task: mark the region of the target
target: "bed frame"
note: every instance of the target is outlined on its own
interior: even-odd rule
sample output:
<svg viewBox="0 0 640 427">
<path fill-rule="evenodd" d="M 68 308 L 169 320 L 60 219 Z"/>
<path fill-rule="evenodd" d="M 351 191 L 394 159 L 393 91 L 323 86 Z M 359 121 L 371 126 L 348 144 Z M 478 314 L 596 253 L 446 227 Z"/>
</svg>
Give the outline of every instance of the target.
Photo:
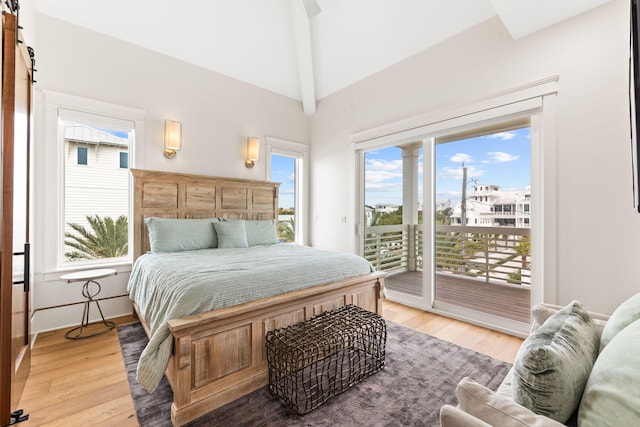
<svg viewBox="0 0 640 427">
<path fill-rule="evenodd" d="M 264 337 L 269 330 L 299 322 L 326 311 L 348 304 L 354 304 L 373 312 L 381 313 L 381 295 L 385 273 L 375 272 L 340 281 L 169 321 L 168 325 L 174 340 L 173 354 L 165 374 L 173 390 L 174 400 L 170 411 L 173 425 L 183 425 L 268 383 L 268 378 Z M 277 219 L 279 183 L 132 169 L 134 191 L 133 248 L 134 260 L 150 248 L 144 218 L 152 216 L 167 218 L 197 218 L 220 217 L 232 219 Z M 142 316 L 138 316 L 148 334 L 149 330 Z"/>
</svg>

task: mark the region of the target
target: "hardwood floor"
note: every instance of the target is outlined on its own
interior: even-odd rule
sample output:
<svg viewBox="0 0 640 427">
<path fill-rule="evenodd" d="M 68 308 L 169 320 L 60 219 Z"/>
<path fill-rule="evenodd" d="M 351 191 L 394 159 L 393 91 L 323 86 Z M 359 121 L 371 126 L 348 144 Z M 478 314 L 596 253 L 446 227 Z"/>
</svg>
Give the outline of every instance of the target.
<svg viewBox="0 0 640 427">
<path fill-rule="evenodd" d="M 32 426 L 136 426 L 137 422 L 127 380 L 116 331 L 84 340 L 72 341 L 64 338 L 65 329 L 39 334 L 33 349 L 31 371 L 19 406 L 30 416 L 28 421 L 18 424 L 23 427 Z M 383 315 L 386 319 L 511 363 L 522 341 L 518 338 L 387 301 L 383 302 Z M 113 319 L 119 325 L 132 323 L 132 316 Z"/>
</svg>

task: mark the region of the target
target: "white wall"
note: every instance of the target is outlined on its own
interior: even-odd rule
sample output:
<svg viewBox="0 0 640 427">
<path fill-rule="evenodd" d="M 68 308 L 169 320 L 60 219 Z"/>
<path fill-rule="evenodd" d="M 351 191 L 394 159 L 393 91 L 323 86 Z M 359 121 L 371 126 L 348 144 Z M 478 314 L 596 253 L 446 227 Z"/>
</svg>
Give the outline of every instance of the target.
<svg viewBox="0 0 640 427">
<path fill-rule="evenodd" d="M 356 239 L 354 231 L 355 169 L 354 149 L 349 142 L 350 134 L 414 116 L 440 110 L 448 106 L 465 104 L 525 84 L 556 75 L 560 75 L 557 108 L 557 218 L 544 218 L 547 223 L 557 222 L 558 295 L 545 295 L 545 300 L 564 304 L 578 298 L 591 310 L 609 313 L 623 300 L 640 290 L 636 266 L 640 257 L 640 215 L 633 209 L 628 100 L 628 54 L 629 6 L 626 0 L 615 0 L 596 9 L 517 41 L 513 41 L 499 19 L 493 18 L 465 32 L 320 101 L 315 115 L 311 117 L 312 164 L 311 191 L 311 245 L 355 252 Z M 347 216 L 347 224 L 340 221 L 342 216 Z"/>
<path fill-rule="evenodd" d="M 43 309 L 49 307 L 81 301 L 80 284 L 66 284 L 57 280 L 61 274 L 55 261 L 57 226 L 51 219 L 57 207 L 56 192 L 57 172 L 50 166 L 56 162 L 55 154 L 56 134 L 45 122 L 46 103 L 52 93 L 62 93 L 125 107 L 144 112 L 144 130 L 130 159 L 130 166 L 137 168 L 265 180 L 265 136 L 308 143 L 308 123 L 300 102 L 124 42 L 43 15 L 37 14 L 37 44 L 36 125 L 33 158 L 36 175 L 34 181 L 34 220 L 35 284 L 33 290 L 33 308 L 37 311 L 31 326 L 35 332 L 79 323 L 82 305 Z M 174 160 L 165 159 L 162 148 L 164 120 L 168 118 L 181 121 L 183 126 L 183 148 Z M 125 295 L 130 265 L 118 265 L 119 275 L 105 279 L 102 296 Z M 247 135 L 261 138 L 262 160 L 252 169 L 244 168 L 244 159 Z M 125 297 L 102 302 L 107 317 L 130 312 L 129 300 Z M 257 66 L 248 57 L 246 66 Z"/>
</svg>

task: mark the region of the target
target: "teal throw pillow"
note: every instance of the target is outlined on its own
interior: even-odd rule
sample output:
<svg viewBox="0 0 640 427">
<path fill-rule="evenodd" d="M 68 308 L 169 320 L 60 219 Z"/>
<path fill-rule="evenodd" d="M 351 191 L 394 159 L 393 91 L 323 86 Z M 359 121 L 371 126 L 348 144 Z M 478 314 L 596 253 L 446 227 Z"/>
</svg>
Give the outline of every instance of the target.
<svg viewBox="0 0 640 427">
<path fill-rule="evenodd" d="M 238 220 L 236 221 L 226 221 L 213 223 L 217 236 L 219 248 L 248 248 L 248 243 L 245 228 L 245 220 Z"/>
<path fill-rule="evenodd" d="M 279 242 L 276 226 L 276 220 L 245 220 L 245 227 L 248 244 L 250 246 L 275 244 Z"/>
<path fill-rule="evenodd" d="M 203 249 L 217 247 L 217 242 L 216 235 L 211 224 L 219 221 L 215 218 L 197 219 L 173 219 L 153 217 L 148 217 L 144 219 L 148 230 L 150 246 L 151 252 L 170 252 Z"/>
<path fill-rule="evenodd" d="M 602 352 L 605 347 L 615 336 L 618 333 L 624 329 L 629 325 L 640 318 L 640 292 L 625 301 L 619 306 L 613 312 L 603 329 L 600 344 L 600 352 Z"/>
<path fill-rule="evenodd" d="M 578 407 L 586 383 L 598 353 L 599 335 L 597 328 L 587 312 L 578 301 L 574 301 L 545 320 L 541 327 L 524 341 L 517 354 L 513 369 L 512 397 L 515 402 L 538 414 L 546 416 L 561 423 L 565 423 Z"/>
<path fill-rule="evenodd" d="M 630 426 L 640 426 L 640 320 L 636 320 L 621 331 L 610 341 L 597 358 L 585 388 L 578 414 L 578 426 L 583 427 Z"/>
</svg>

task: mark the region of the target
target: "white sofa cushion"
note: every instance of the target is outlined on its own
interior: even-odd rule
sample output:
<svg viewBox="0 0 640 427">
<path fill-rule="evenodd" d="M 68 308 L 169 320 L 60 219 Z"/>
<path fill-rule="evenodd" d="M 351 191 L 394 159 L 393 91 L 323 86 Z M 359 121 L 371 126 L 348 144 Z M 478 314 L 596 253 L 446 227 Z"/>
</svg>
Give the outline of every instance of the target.
<svg viewBox="0 0 640 427">
<path fill-rule="evenodd" d="M 583 427 L 631 426 L 640 426 L 640 320 L 636 320 L 618 333 L 614 337 L 598 356 L 585 388 L 578 414 L 578 426 Z"/>
<path fill-rule="evenodd" d="M 495 426 L 508 427 L 512 426 L 517 427 L 529 426 L 536 427 L 558 427 L 563 425 L 546 417 L 537 414 L 525 408 L 479 384 L 470 378 L 466 377 L 460 381 L 456 389 L 456 394 L 459 404 L 459 409 L 490 425 Z M 443 427 L 451 426 L 456 424 L 446 424 L 441 420 Z"/>
<path fill-rule="evenodd" d="M 599 349 L 599 331 L 589 315 L 578 301 L 573 301 L 546 320 L 542 326 L 524 341 L 516 356 L 513 369 L 512 394 L 514 401 L 537 414 L 544 415 L 564 424 L 576 410 Z"/>
</svg>

